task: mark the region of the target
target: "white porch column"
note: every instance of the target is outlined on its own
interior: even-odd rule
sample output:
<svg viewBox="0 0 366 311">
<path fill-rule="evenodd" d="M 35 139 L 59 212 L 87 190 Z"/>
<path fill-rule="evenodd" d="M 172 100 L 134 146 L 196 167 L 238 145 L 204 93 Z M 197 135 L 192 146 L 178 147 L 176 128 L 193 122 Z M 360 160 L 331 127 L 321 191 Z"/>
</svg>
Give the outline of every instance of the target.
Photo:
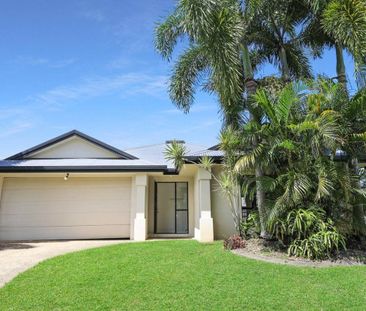
<svg viewBox="0 0 366 311">
<path fill-rule="evenodd" d="M 213 220 L 211 216 L 211 189 L 210 185 L 211 179 L 211 174 L 206 170 L 202 168 L 199 168 L 197 173 L 198 191 L 198 198 L 199 218 L 199 232 L 197 237 L 200 242 L 213 242 L 214 238 L 213 229 Z"/>
<path fill-rule="evenodd" d="M 136 201 L 136 213 L 134 221 L 134 241 L 145 241 L 147 237 L 147 219 L 146 221 L 147 215 L 147 186 L 148 178 L 146 174 L 142 175 L 137 175 L 135 180 L 136 194 L 135 203 Z"/>
</svg>

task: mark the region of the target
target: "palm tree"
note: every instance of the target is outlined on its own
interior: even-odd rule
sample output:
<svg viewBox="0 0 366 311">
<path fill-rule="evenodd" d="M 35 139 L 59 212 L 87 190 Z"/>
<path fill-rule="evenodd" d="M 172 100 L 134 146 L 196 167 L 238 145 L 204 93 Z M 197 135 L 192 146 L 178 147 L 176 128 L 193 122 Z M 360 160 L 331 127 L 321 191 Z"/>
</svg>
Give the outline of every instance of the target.
<svg viewBox="0 0 366 311">
<path fill-rule="evenodd" d="M 157 27 L 156 34 L 156 48 L 163 56 L 169 60 L 178 39 L 183 36 L 188 36 L 191 45 L 181 56 L 175 66 L 169 89 L 171 98 L 178 108 L 188 112 L 194 100 L 195 87 L 200 86 L 216 92 L 220 100 L 220 106 L 224 116 L 224 124 L 237 128 L 242 123 L 241 114 L 244 109 L 244 93 L 245 87 L 249 98 L 256 90 L 257 85 L 254 76 L 248 46 L 246 41 L 243 14 L 239 5 L 238 1 L 206 1 L 187 1 L 180 2 L 173 14 Z M 264 216 L 264 193 L 258 181 L 257 193 L 259 209 Z M 262 235 L 266 236 L 264 221 L 262 216 Z M 256 176 L 264 175 L 259 166 L 256 170 Z M 254 118 L 253 113 L 250 118 Z"/>
<path fill-rule="evenodd" d="M 363 205 L 366 194 L 364 190 L 360 189 L 360 176 L 348 165 L 347 161 L 336 161 L 339 150 L 343 150 L 349 159 L 356 159 L 366 152 L 366 125 L 366 90 L 349 99 L 338 85 L 324 80 L 320 80 L 305 89 L 294 85 L 289 85 L 275 97 L 269 95 L 266 90 L 260 89 L 255 95 L 255 101 L 265 117 L 266 122 L 259 127 L 249 124 L 244 127 L 240 138 L 231 138 L 232 141 L 239 141 L 243 144 L 254 135 L 260 135 L 262 139 L 261 144 L 255 150 L 247 150 L 241 145 L 234 153 L 239 154 L 236 164 L 236 168 L 239 172 L 253 169 L 259 162 L 268 174 L 263 181 L 271 208 L 268 223 L 273 225 L 280 217 L 285 217 L 289 211 L 310 206 L 318 206 L 334 221 L 341 231 L 346 233 L 355 232 L 366 233 Z"/>
<path fill-rule="evenodd" d="M 187 0 L 178 3 L 174 12 L 162 23 L 157 26 L 155 40 L 156 49 L 165 59 L 170 60 L 178 39 L 189 39 L 188 47 L 179 58 L 174 67 L 169 88 L 170 97 L 175 105 L 187 114 L 194 102 L 194 96 L 197 88 L 202 88 L 215 93 L 219 97 L 220 107 L 223 113 L 224 123 L 238 126 L 240 122 L 240 114 L 243 109 L 244 82 L 239 45 L 244 31 L 239 7 L 236 0 L 205 0 L 201 1 Z"/>
<path fill-rule="evenodd" d="M 265 0 L 247 0 L 246 9 L 252 17 L 252 22 L 249 24 L 248 35 L 249 42 L 254 45 L 255 49 L 254 60 L 258 65 L 267 62 L 279 67 L 282 77 L 286 81 L 311 78 L 312 74 L 308 58 L 305 52 L 300 31 L 298 30 L 298 26 L 303 23 L 308 14 L 304 5 L 301 1 L 293 0 L 267 1 Z"/>
<path fill-rule="evenodd" d="M 313 50 L 315 56 L 320 56 L 324 47 L 334 47 L 336 52 L 336 68 L 338 81 L 346 91 L 347 87 L 346 70 L 344 60 L 343 50 L 346 49 L 354 56 L 357 64 L 362 64 L 366 50 L 366 2 L 363 0 L 305 0 L 311 10 L 303 33 L 304 42 L 308 44 Z"/>
<path fill-rule="evenodd" d="M 170 82 L 169 92 L 172 100 L 178 108 L 187 113 L 194 102 L 195 90 L 200 87 L 206 90 L 215 92 L 218 96 L 224 119 L 224 125 L 229 125 L 237 129 L 242 122 L 242 115 L 246 107 L 250 113 L 250 119 L 256 122 L 260 122 L 261 116 L 256 113 L 251 104 L 251 96 L 256 92 L 257 84 L 254 78 L 255 62 L 262 62 L 266 58 L 271 59 L 270 51 L 273 45 L 266 46 L 264 41 L 257 41 L 256 50 L 261 49 L 253 62 L 253 54 L 250 47 L 259 36 L 259 28 L 252 26 L 256 33 L 251 37 L 251 24 L 255 25 L 259 14 L 250 1 L 241 6 L 239 0 L 205 0 L 201 1 L 187 0 L 181 0 L 173 13 L 162 23 L 156 28 L 156 48 L 164 58 L 170 60 L 178 39 L 187 37 L 189 41 L 189 47 L 180 57 L 175 65 Z M 278 52 L 274 57 L 281 55 L 281 67 L 284 78 L 291 75 L 287 73 L 287 69 L 296 76 L 310 76 L 306 62 L 297 62 L 298 58 L 290 58 Z M 264 194 L 260 182 L 264 172 L 258 166 L 255 171 L 257 179 L 257 205 L 263 220 L 265 214 L 264 207 Z M 286 48 L 291 46 L 290 42 L 284 42 L 291 21 L 286 20 L 281 43 L 286 43 Z M 259 137 L 254 137 L 252 144 L 254 148 L 259 144 Z M 263 236 L 266 236 L 264 222 L 262 221 Z M 295 53 L 300 51 L 300 46 L 296 43 Z M 276 21 L 281 22 L 279 16 Z M 284 66 L 284 62 L 289 64 Z M 251 10 L 247 10 L 250 6 Z"/>
</svg>

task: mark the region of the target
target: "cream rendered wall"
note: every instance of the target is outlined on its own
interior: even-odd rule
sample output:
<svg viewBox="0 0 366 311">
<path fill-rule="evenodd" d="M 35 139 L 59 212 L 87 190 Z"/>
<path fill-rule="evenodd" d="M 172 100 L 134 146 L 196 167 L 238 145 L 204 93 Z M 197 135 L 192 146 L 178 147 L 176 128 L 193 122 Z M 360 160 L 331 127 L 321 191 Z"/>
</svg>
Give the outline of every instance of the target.
<svg viewBox="0 0 366 311">
<path fill-rule="evenodd" d="M 233 234 L 237 233 L 235 229 L 233 218 L 229 204 L 228 200 L 225 197 L 221 190 L 219 185 L 215 179 L 213 178 L 211 182 L 211 194 L 212 214 L 214 226 L 214 235 L 215 239 L 224 239 Z M 219 176 L 222 170 L 222 168 L 218 166 L 215 166 L 212 171 L 215 176 Z"/>
<path fill-rule="evenodd" d="M 118 155 L 97 145 L 83 139 L 77 136 L 74 136 L 57 144 L 51 146 L 38 152 L 36 152 L 28 156 L 28 158 L 92 158 L 118 158 Z"/>
</svg>

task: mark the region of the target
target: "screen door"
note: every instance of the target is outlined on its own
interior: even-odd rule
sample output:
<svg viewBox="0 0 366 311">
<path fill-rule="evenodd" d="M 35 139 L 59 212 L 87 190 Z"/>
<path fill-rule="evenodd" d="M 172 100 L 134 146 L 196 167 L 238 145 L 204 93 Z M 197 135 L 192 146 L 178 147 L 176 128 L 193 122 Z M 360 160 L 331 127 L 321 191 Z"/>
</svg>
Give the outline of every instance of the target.
<svg viewBox="0 0 366 311">
<path fill-rule="evenodd" d="M 189 232 L 188 219 L 188 182 L 156 182 L 155 187 L 155 233 L 160 234 L 186 234 Z"/>
</svg>

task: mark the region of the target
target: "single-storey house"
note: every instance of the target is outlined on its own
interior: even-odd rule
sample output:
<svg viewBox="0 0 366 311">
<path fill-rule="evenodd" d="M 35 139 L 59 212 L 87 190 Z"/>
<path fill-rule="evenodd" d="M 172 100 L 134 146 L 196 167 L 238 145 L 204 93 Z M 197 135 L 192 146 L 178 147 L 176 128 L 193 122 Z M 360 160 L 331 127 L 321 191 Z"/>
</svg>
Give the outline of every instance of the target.
<svg viewBox="0 0 366 311">
<path fill-rule="evenodd" d="M 233 219 L 227 201 L 210 173 L 191 161 L 203 155 L 211 155 L 217 164 L 212 169 L 212 174 L 219 174 L 221 168 L 220 161 L 222 154 L 217 148 L 207 149 L 201 146 L 186 144 L 190 161 L 178 172 L 164 157 L 167 142 L 159 145 L 153 145 L 122 151 L 76 130 L 74 130 L 0 161 L 0 240 L 35 240 L 125 238 L 142 241 L 148 238 L 171 237 L 191 237 L 203 242 L 208 242 L 227 237 L 235 232 Z"/>
</svg>

